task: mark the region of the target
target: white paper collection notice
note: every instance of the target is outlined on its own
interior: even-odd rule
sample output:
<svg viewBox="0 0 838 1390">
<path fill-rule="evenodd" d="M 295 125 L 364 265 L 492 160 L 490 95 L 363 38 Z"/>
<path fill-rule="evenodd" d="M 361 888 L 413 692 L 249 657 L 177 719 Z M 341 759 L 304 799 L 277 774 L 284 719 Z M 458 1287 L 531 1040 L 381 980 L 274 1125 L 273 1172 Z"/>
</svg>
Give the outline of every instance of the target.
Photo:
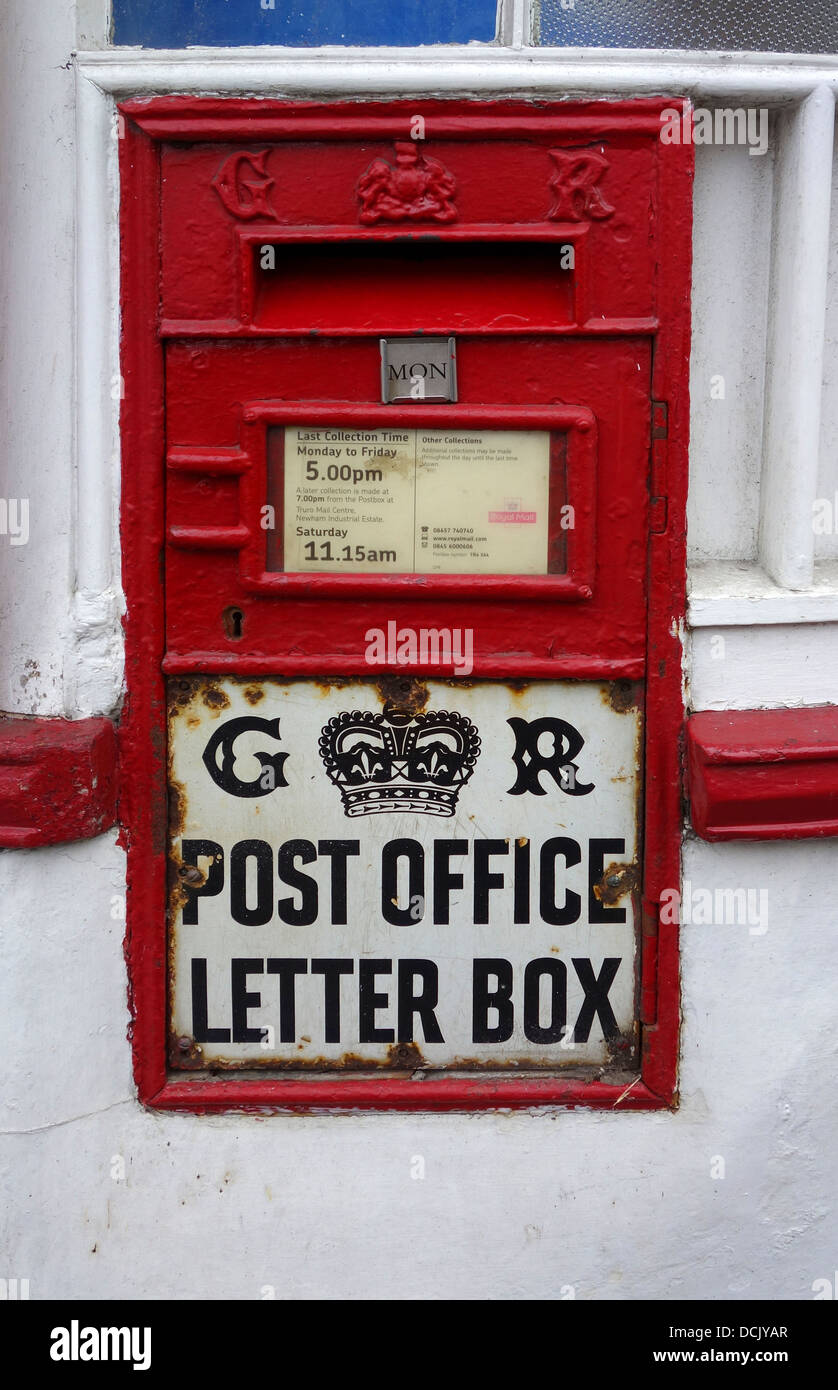
<svg viewBox="0 0 838 1390">
<path fill-rule="evenodd" d="M 382 430 L 294 426 L 284 430 L 284 565 L 285 571 L 543 574 L 547 571 L 550 449 L 550 431 L 463 431 L 402 429 Z"/>
</svg>

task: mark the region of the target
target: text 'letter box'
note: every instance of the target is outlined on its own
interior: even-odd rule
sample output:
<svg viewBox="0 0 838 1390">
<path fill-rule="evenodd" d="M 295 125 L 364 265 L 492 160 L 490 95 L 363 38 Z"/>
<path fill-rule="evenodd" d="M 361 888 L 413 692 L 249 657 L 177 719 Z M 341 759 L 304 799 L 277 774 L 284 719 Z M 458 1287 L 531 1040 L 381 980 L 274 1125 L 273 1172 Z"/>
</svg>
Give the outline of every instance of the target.
<svg viewBox="0 0 838 1390">
<path fill-rule="evenodd" d="M 433 103 L 342 106 L 166 97 L 122 106 L 123 524 L 128 696 L 121 732 L 130 883 L 128 935 L 136 1072 L 143 1101 L 176 1108 L 359 1106 L 433 1109 L 565 1103 L 626 1108 L 672 1105 L 676 1086 L 678 987 L 676 929 L 658 909 L 678 876 L 691 149 L 660 142 L 662 100 L 576 105 Z"/>
</svg>

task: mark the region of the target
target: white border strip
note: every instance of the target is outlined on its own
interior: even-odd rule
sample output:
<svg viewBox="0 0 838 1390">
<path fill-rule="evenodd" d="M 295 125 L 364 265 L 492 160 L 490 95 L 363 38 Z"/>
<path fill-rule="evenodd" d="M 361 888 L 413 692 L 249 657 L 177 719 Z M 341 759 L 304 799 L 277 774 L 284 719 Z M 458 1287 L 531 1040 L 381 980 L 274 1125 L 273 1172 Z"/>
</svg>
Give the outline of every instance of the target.
<svg viewBox="0 0 838 1390">
<path fill-rule="evenodd" d="M 650 94 L 683 94 L 708 103 L 733 99 L 787 103 L 803 100 L 820 83 L 838 90 L 838 60 L 830 56 L 690 53 L 676 51 L 514 48 L 478 44 L 433 46 L 421 49 L 352 47 L 309 50 L 258 47 L 254 48 L 166 50 L 113 49 L 77 55 L 80 71 L 103 90 L 118 96 L 158 93 L 308 95 L 343 97 L 486 94 L 515 96 L 550 95 L 565 98 L 608 95 L 623 97 Z M 521 30 L 518 7 L 512 13 L 514 42 Z"/>
<path fill-rule="evenodd" d="M 120 622 L 123 603 L 118 577 L 119 407 L 118 216 L 114 101 L 97 83 L 88 80 L 79 70 L 76 85 L 76 123 L 75 388 L 76 392 L 74 556 L 73 643 L 67 654 L 64 677 L 64 704 L 70 714 L 111 713 L 121 698 L 123 661 Z"/>
<path fill-rule="evenodd" d="M 111 460 L 114 447 L 114 417 L 119 396 L 117 343 L 114 322 L 115 290 L 110 242 L 114 212 L 109 195 L 109 172 L 113 144 L 111 104 L 97 86 L 82 77 L 77 84 L 76 125 L 77 129 L 76 342 L 76 387 L 78 395 L 78 451 L 76 588 L 82 594 L 98 594 L 109 587 L 112 579 L 111 560 L 112 485 L 103 470 L 95 477 L 89 468 L 90 460 Z"/>
<path fill-rule="evenodd" d="M 826 561 L 815 566 L 812 584 L 804 592 L 780 588 L 757 564 L 740 564 L 728 561 L 715 561 L 693 566 L 689 576 L 688 616 L 691 628 L 712 627 L 822 623 L 838 621 L 838 561 Z"/>
<path fill-rule="evenodd" d="M 783 113 L 777 120 L 778 145 L 775 159 L 770 311 L 766 352 L 764 441 L 760 496 L 760 557 L 766 572 L 783 588 L 798 590 L 812 586 L 814 571 L 814 538 L 812 506 L 817 490 L 833 161 L 834 93 L 825 85 L 819 85 L 795 110 Z"/>
<path fill-rule="evenodd" d="M 498 22 L 498 43 L 516 49 L 520 49 L 530 42 L 528 0 L 500 0 Z"/>
</svg>

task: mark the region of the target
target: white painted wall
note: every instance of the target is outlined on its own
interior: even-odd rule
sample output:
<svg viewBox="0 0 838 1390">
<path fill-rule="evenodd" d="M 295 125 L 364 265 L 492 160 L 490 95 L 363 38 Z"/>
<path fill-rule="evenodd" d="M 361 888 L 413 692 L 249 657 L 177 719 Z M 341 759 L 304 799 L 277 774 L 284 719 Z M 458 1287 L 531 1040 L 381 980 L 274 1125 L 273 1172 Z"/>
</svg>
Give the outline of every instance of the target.
<svg viewBox="0 0 838 1390">
<path fill-rule="evenodd" d="M 684 874 L 695 887 L 751 887 L 767 893 L 767 929 L 697 925 L 684 927 L 682 1105 L 676 1115 L 565 1113 L 457 1116 L 222 1117 L 211 1119 L 144 1113 L 132 1097 L 120 912 L 124 857 L 110 833 L 90 842 L 39 851 L 0 853 L 0 1044 L 4 1074 L 0 1277 L 29 1278 L 32 1297 L 260 1298 L 269 1285 L 278 1297 L 556 1298 L 571 1286 L 577 1299 L 811 1297 L 813 1280 L 832 1276 L 838 1243 L 831 1213 L 837 1104 L 829 1081 L 835 1060 L 833 842 L 714 847 L 687 839 Z M 78 666 L 72 544 L 74 112 L 68 58 L 74 42 L 70 0 L 8 0 L 2 17 L 2 174 L 9 189 L 0 248 L 5 325 L 6 493 L 31 498 L 32 538 L 14 550 L 0 537 L 2 705 L 13 711 L 75 714 L 112 701 L 107 643 L 90 662 L 79 696 Z M 703 152 L 697 186 L 694 384 L 718 369 L 736 386 L 718 415 L 696 390 L 690 523 L 693 553 L 709 564 L 700 628 L 692 649 L 691 690 L 699 706 L 836 700 L 836 585 L 811 599 L 777 592 L 749 566 L 719 571 L 718 559 L 753 561 L 756 550 L 760 367 L 753 362 L 764 323 L 765 215 L 772 165 L 734 153 Z M 89 0 L 79 17 L 88 47 L 102 42 L 100 0 Z M 826 407 L 824 457 L 835 455 L 834 409 Z M 713 656 L 708 640 L 716 629 L 730 638 L 725 660 Z M 820 603 L 816 626 L 802 619 Z"/>
<path fill-rule="evenodd" d="M 690 387 L 692 439 L 688 512 L 689 559 L 692 564 L 715 559 L 756 561 L 758 545 L 759 498 L 773 173 L 773 151 L 753 157 L 744 146 L 697 146 L 694 200 L 693 322 Z"/>
<path fill-rule="evenodd" d="M 838 420 L 838 239 L 834 235 L 831 242 L 828 277 L 821 442 L 818 479 L 818 497 L 830 500 L 832 531 L 815 536 L 816 555 L 825 558 L 838 559 Z M 838 139 L 835 143 L 831 218 L 833 227 L 838 227 Z"/>
<path fill-rule="evenodd" d="M 0 52 L 0 185 L 3 189 L 3 234 L 0 238 L 0 300 L 3 324 L 2 389 L 4 432 L 2 491 L 7 498 L 29 498 L 30 541 L 16 547 L 0 535 L 0 586 L 3 626 L 0 644 L 0 709 L 24 713 L 63 713 L 63 670 L 69 632 L 72 583 L 74 286 L 74 76 L 69 59 L 75 42 L 73 7 L 66 2 L 34 6 L 25 0 L 11 0 L 3 7 Z"/>
</svg>

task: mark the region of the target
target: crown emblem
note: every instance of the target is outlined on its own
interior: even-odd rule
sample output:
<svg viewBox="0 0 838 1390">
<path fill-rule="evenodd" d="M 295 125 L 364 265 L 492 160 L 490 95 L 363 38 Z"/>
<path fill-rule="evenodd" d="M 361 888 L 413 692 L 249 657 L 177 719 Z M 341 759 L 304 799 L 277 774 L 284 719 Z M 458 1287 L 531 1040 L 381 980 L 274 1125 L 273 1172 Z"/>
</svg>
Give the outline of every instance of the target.
<svg viewBox="0 0 838 1390">
<path fill-rule="evenodd" d="M 381 714 L 367 711 L 343 712 L 324 725 L 318 745 L 329 778 L 340 790 L 346 816 L 398 811 L 420 812 L 438 816 L 454 816 L 459 791 L 470 778 L 481 747 L 477 729 L 468 718 L 452 711 L 426 712 L 415 715 L 385 709 Z"/>
<path fill-rule="evenodd" d="M 455 203 L 456 181 L 448 169 L 439 161 L 427 155 L 412 141 L 395 142 L 395 166 L 380 158 L 374 159 L 358 180 L 355 190 L 361 205 L 359 215 L 361 221 L 368 224 L 381 221 L 426 220 L 445 222 L 454 220 L 457 215 Z"/>
</svg>

